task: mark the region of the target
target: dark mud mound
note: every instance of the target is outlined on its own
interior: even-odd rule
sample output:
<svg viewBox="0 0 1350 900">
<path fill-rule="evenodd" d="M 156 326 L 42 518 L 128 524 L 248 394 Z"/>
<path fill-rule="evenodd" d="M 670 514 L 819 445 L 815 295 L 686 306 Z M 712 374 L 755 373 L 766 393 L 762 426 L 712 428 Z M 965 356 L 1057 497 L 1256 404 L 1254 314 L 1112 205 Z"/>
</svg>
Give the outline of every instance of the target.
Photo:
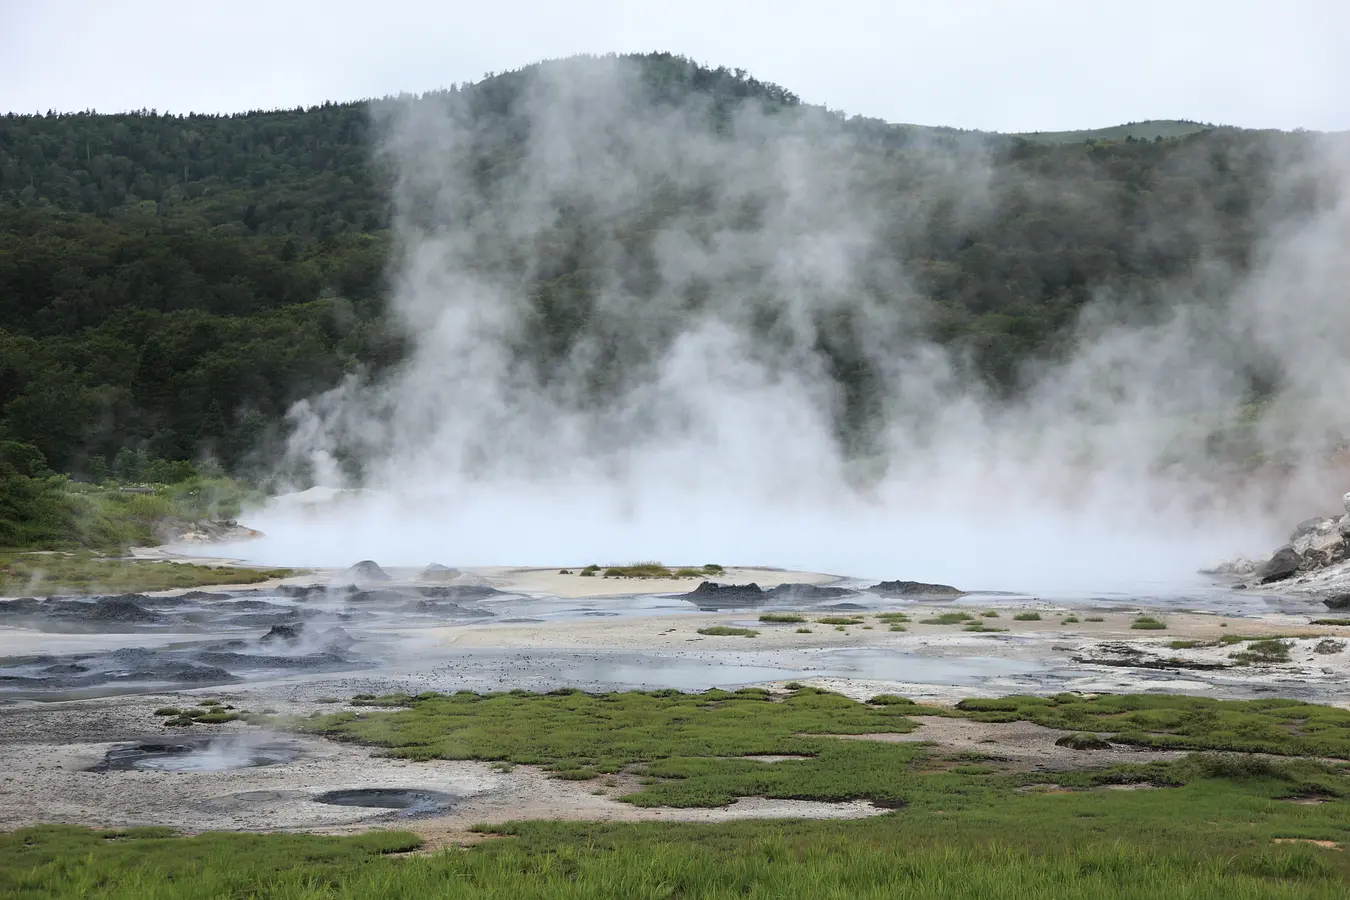
<svg viewBox="0 0 1350 900">
<path fill-rule="evenodd" d="M 455 798 L 439 792 L 416 789 L 392 788 L 365 788 L 359 789 L 330 791 L 313 797 L 315 802 L 331 805 L 399 810 L 403 816 L 428 815 L 438 813 L 450 807 Z"/>
<path fill-rule="evenodd" d="M 319 631 L 307 631 L 304 623 L 274 625 L 269 631 L 259 638 L 259 643 L 265 645 L 271 644 L 294 645 L 307 641 L 314 647 L 329 651 L 349 648 L 357 642 L 345 629 L 337 626 Z"/>
<path fill-rule="evenodd" d="M 40 609 L 41 601 L 33 597 L 24 597 L 12 600 L 0 600 L 0 620 L 26 618 L 35 614 Z"/>
<path fill-rule="evenodd" d="M 277 588 L 277 594 L 300 601 L 308 600 L 317 596 L 323 596 L 327 594 L 329 589 L 326 585 L 315 584 L 301 586 L 297 585 L 283 585 Z"/>
<path fill-rule="evenodd" d="M 695 590 L 683 595 L 682 599 L 695 603 L 702 609 L 742 608 L 756 605 L 765 602 L 767 595 L 756 583 L 742 585 L 721 585 L 705 580 Z"/>
<path fill-rule="evenodd" d="M 432 563 L 425 568 L 419 575 L 419 580 L 432 581 L 447 581 L 459 577 L 462 573 L 458 569 L 449 567 L 436 563 Z"/>
<path fill-rule="evenodd" d="M 682 599 L 698 604 L 702 609 L 741 608 L 757 605 L 769 601 L 800 603 L 815 603 L 852 595 L 859 593 L 850 589 L 799 583 L 786 583 L 767 590 L 762 589 L 755 583 L 743 585 L 720 585 L 706 580 L 690 593 L 682 595 Z"/>
<path fill-rule="evenodd" d="M 772 599 L 794 602 L 816 602 L 848 596 L 854 596 L 859 592 L 846 588 L 832 587 L 798 583 L 791 583 L 779 585 L 765 592 L 765 596 Z"/>
<path fill-rule="evenodd" d="M 950 585 L 896 580 L 898 581 L 883 581 L 869 588 L 871 592 L 883 597 L 944 598 L 954 598 L 962 596 L 968 593 Z"/>
<path fill-rule="evenodd" d="M 283 642 L 288 643 L 295 643 L 301 640 L 303 636 L 303 623 L 297 624 L 281 624 L 273 625 L 270 630 L 259 639 L 261 643 Z"/>
<path fill-rule="evenodd" d="M 87 623 L 100 627 L 108 625 L 150 625 L 162 623 L 165 619 L 162 615 L 145 608 L 136 601 L 146 599 L 141 595 L 121 595 L 100 598 L 92 602 L 69 600 L 47 601 L 42 607 L 42 612 L 51 619 L 74 623 Z"/>
<path fill-rule="evenodd" d="M 231 594 L 209 592 L 197 590 L 191 590 L 180 595 L 178 599 L 185 601 L 200 602 L 228 601 L 232 599 Z"/>
<path fill-rule="evenodd" d="M 171 620 L 144 605 L 155 601 L 138 594 L 130 594 L 87 599 L 59 598 L 53 597 L 42 600 L 28 597 L 10 601 L 0 601 L 0 624 L 30 627 L 48 631 L 67 632 L 86 632 L 93 631 L 114 633 L 135 631 L 162 626 Z"/>
<path fill-rule="evenodd" d="M 346 602 L 351 603 L 395 605 L 404 603 L 413 598 L 414 594 L 392 589 L 359 590 L 359 589 L 346 596 Z"/>
<path fill-rule="evenodd" d="M 362 560 L 352 566 L 344 573 L 344 577 L 356 583 L 383 582 L 392 581 L 391 577 L 374 560 Z"/>
<path fill-rule="evenodd" d="M 424 597 L 462 602 L 469 602 L 508 595 L 497 589 L 483 585 L 456 585 L 454 586 L 445 586 L 423 587 L 417 588 L 417 592 Z"/>
</svg>

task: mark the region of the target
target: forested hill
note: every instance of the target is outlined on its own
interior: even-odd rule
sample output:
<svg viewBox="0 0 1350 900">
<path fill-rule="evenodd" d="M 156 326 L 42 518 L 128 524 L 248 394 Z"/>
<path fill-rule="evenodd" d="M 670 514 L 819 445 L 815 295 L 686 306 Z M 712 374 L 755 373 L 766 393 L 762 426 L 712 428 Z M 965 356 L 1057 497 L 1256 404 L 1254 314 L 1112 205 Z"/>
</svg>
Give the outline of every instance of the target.
<svg viewBox="0 0 1350 900">
<path fill-rule="evenodd" d="M 0 117 L 0 439 L 35 444 L 53 469 L 96 478 L 145 458 L 191 459 L 209 455 L 237 471 L 281 433 L 285 410 L 296 400 L 334 385 L 347 373 L 382 369 L 400 360 L 406 339 L 385 315 L 393 175 L 374 156 L 370 103 L 348 103 L 231 116 L 87 113 Z M 900 166 L 908 147 L 982 146 L 992 161 L 991 210 L 968 222 L 939 205 L 920 234 L 897 238 L 888 251 L 932 304 L 931 337 L 963 351 L 989 383 L 1012 391 L 1024 360 L 1062 351 L 1067 331 L 1094 288 L 1109 281 L 1140 287 L 1181 274 L 1204 253 L 1241 269 L 1252 251 L 1253 213 L 1270 199 L 1273 158 L 1296 153 L 1302 137 L 1170 123 L 1150 140 L 1128 129 L 1123 137 L 1002 136 L 833 117 L 875 167 Z M 734 112 L 746 103 L 788 117 L 803 109 L 795 94 L 736 70 L 709 69 L 666 53 L 635 58 L 652 104 L 704 97 L 710 135 L 734 127 Z M 484 180 L 510 164 L 528 133 L 518 101 L 536 66 L 437 94 L 476 121 L 494 121 L 493 142 L 475 149 Z M 560 292 L 576 292 L 586 259 L 563 254 L 532 274 L 542 325 L 560 353 L 589 306 L 573 303 L 558 321 L 548 318 Z M 858 391 L 845 348 L 826 347 L 847 390 Z M 1056 190 L 1031 194 L 1022 187 L 1029 173 Z M 897 188 L 896 216 L 906 205 Z"/>
</svg>

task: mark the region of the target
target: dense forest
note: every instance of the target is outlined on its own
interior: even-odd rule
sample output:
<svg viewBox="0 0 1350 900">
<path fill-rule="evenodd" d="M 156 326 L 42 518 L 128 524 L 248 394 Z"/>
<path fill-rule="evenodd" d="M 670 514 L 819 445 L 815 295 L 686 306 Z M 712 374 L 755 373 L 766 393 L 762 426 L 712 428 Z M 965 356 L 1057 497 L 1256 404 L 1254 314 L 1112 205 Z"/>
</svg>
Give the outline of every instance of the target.
<svg viewBox="0 0 1350 900">
<path fill-rule="evenodd" d="M 91 479 L 141 476 L 147 460 L 215 460 L 227 470 L 244 471 L 284 432 L 287 407 L 355 372 L 379 372 L 403 359 L 410 338 L 387 312 L 390 264 L 399 244 L 391 225 L 393 176 L 376 152 L 372 108 L 397 99 L 225 116 L 87 113 L 0 117 L 0 440 L 36 446 L 42 460 L 23 464 Z M 875 170 L 901 167 L 909 147 L 978 148 L 992 163 L 991 208 L 978 218 L 963 218 L 942 202 L 926 210 L 923 228 L 898 228 L 886 251 L 930 304 L 930 338 L 950 347 L 996 390 L 1015 391 L 1025 361 L 1063 352 L 1080 309 L 1101 285 L 1125 286 L 1147 308 L 1152 287 L 1189 271 L 1203 255 L 1241 272 L 1254 252 L 1256 214 L 1278 202 L 1284 215 L 1317 203 L 1315 191 L 1275 190 L 1275 163 L 1302 153 L 1306 136 L 1175 126 L 1153 137 L 1036 139 L 904 126 L 828 113 Z M 715 136 L 735 127 L 735 111 L 745 103 L 789 116 L 802 107 L 795 94 L 738 71 L 704 68 L 679 57 L 659 54 L 636 58 L 652 103 L 707 97 L 707 129 Z M 478 121 L 493 121 L 492 140 L 473 149 L 485 184 L 509 169 L 529 131 L 519 101 L 534 67 L 435 95 Z M 526 293 L 539 309 L 539 353 L 565 353 L 569 334 L 585 327 L 590 307 L 573 296 L 585 290 L 584 222 L 570 250 L 530 269 Z M 866 379 L 849 367 L 848 348 L 824 348 L 837 355 L 840 380 Z M 898 177 L 892 181 L 897 216 L 914 217 Z"/>
</svg>

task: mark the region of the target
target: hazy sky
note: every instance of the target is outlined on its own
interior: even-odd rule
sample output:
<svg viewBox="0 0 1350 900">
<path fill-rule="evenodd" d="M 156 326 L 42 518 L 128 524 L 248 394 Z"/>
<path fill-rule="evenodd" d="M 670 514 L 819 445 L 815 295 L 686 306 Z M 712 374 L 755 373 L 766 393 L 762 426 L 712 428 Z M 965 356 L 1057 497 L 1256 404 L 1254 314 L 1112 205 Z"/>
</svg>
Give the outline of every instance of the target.
<svg viewBox="0 0 1350 900">
<path fill-rule="evenodd" d="M 1186 118 L 1255 127 L 1350 129 L 1350 4 L 1343 0 L 1008 0 L 682 0 L 676 3 L 641 0 L 380 0 L 239 0 L 217 4 L 154 0 L 0 0 L 0 110 L 25 112 L 92 108 L 104 112 L 146 107 L 180 112 L 282 107 L 437 88 L 550 57 L 586 52 L 670 50 L 707 64 L 738 67 L 792 89 L 808 102 L 893 121 L 1003 130 L 1051 130 L 1097 126 L 1148 118 Z"/>
</svg>

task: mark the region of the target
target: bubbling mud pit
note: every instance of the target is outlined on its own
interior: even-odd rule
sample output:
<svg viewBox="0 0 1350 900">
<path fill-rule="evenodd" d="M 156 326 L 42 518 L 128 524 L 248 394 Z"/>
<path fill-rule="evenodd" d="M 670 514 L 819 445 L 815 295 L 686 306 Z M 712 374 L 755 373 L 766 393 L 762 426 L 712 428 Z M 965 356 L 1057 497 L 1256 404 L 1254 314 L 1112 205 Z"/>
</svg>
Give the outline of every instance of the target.
<svg viewBox="0 0 1350 900">
<path fill-rule="evenodd" d="M 396 822 L 438 841 L 471 841 L 469 826 L 529 818 L 697 821 L 776 816 L 850 818 L 886 812 L 865 800 L 835 803 L 744 798 L 714 809 L 642 808 L 617 800 L 637 787 L 625 774 L 601 783 L 561 780 L 531 766 L 499 767 L 472 761 L 394 759 L 369 747 L 265 730 L 220 711 L 290 715 L 345 711 L 352 696 L 435 691 L 702 689 L 802 682 L 863 700 L 886 692 L 940 705 L 967 697 L 1068 691 L 1192 693 L 1225 698 L 1275 696 L 1341 704 L 1350 664 L 1350 626 L 1311 624 L 1328 611 L 1315 599 L 1233 591 L 1202 581 L 1164 595 L 1054 598 L 982 593 L 905 581 L 870 583 L 825 574 L 730 568 L 707 580 L 610 578 L 540 569 L 386 570 L 368 561 L 348 570 L 316 573 L 261 588 L 0 600 L 0 829 L 51 821 L 110 826 L 164 825 L 191 830 L 305 829 L 336 833 Z M 1020 725 L 980 735 L 983 747 L 1038 771 L 1081 764 L 1053 743 L 1062 733 Z M 925 720 L 910 737 L 970 750 L 970 727 Z M 1262 635 L 1278 638 L 1283 650 L 1233 657 Z M 1159 754 L 1117 747 L 1096 760 L 1159 759 Z M 1163 626 L 1139 628 L 1141 615 Z M 50 798 L 40 809 L 24 799 Z"/>
</svg>

